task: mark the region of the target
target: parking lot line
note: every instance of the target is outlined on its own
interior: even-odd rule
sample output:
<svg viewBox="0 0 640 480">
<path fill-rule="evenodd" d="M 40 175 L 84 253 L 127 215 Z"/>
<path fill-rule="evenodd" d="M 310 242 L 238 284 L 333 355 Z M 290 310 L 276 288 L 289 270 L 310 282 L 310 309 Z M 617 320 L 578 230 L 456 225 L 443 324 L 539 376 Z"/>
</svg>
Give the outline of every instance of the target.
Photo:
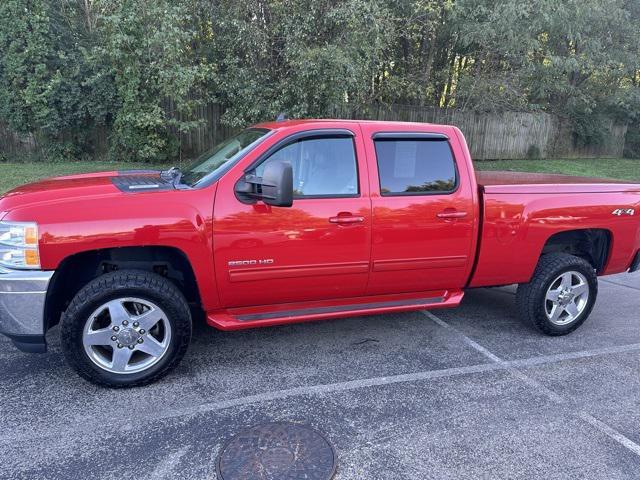
<svg viewBox="0 0 640 480">
<path fill-rule="evenodd" d="M 369 378 L 328 384 L 304 386 L 274 391 L 232 399 L 181 408 L 159 413 L 154 417 L 157 419 L 166 419 L 216 411 L 239 406 L 243 406 L 305 395 L 318 395 L 402 383 L 430 380 L 500 370 L 504 370 L 506 366 L 496 363 L 486 363 L 476 365 L 417 372 L 413 373 Z"/>
<path fill-rule="evenodd" d="M 546 387 L 536 380 L 517 369 L 513 362 L 505 361 L 452 326 L 429 311 L 422 311 L 423 314 L 429 318 L 435 323 L 459 336 L 463 342 L 473 348 L 496 364 L 503 365 L 505 370 L 509 371 L 512 375 L 539 392 L 543 392 L 548 398 L 557 403 L 564 404 L 570 404 L 569 400 L 554 392 Z M 627 449 L 640 457 L 640 446 L 618 431 L 584 411 L 577 411 L 576 416 Z M 588 352 L 584 350 L 583 354 Z"/>
<path fill-rule="evenodd" d="M 620 286 L 632 289 L 637 291 L 640 290 L 640 288 L 634 287 L 633 286 L 622 283 L 607 279 L 600 278 L 599 280 L 603 282 L 618 286 Z"/>
<path fill-rule="evenodd" d="M 538 391 L 543 391 L 557 403 L 565 404 L 569 402 L 524 374 L 518 368 L 557 363 L 565 361 L 619 353 L 640 352 L 640 344 L 633 344 L 579 351 L 569 353 L 550 355 L 514 360 L 504 360 L 431 313 L 423 312 L 426 316 L 439 325 L 452 331 L 468 345 L 475 349 L 491 360 L 489 363 L 387 376 L 376 377 L 326 384 L 303 386 L 251 395 L 224 400 L 157 411 L 154 415 L 154 421 L 178 418 L 267 402 L 307 395 L 323 395 L 379 386 L 434 380 L 494 371 L 506 370 Z M 577 416 L 638 455 L 640 455 L 640 446 L 612 428 L 583 412 Z M 39 438 L 64 435 L 59 429 L 50 430 L 47 428 L 18 434 L 6 432 L 0 433 L 0 444 L 28 438 Z M 104 423 L 99 421 L 93 422 L 89 420 L 81 425 L 68 425 L 69 430 L 78 433 L 82 431 L 93 431 Z M 124 431 L 134 428 L 133 424 L 140 420 L 123 418 L 120 425 L 114 426 L 114 430 Z"/>
<path fill-rule="evenodd" d="M 505 363 L 503 360 L 467 336 L 463 334 L 456 329 L 452 327 L 443 320 L 433 314 L 429 311 L 422 311 L 422 313 L 432 320 L 437 324 L 442 327 L 454 332 L 468 345 L 476 350 L 488 358 L 492 361 L 496 363 Z"/>
<path fill-rule="evenodd" d="M 616 347 L 607 347 L 564 354 L 549 355 L 509 361 L 503 360 L 433 315 L 437 320 L 466 339 L 465 343 L 476 349 L 491 359 L 491 363 L 468 366 L 416 372 L 412 373 L 369 378 L 326 384 L 304 386 L 274 391 L 192 406 L 157 413 L 156 419 L 167 419 L 222 410 L 230 408 L 306 395 L 319 395 L 387 385 L 432 380 L 493 371 L 508 370 L 517 375 L 524 375 L 515 367 L 524 367 L 611 354 L 640 351 L 640 344 L 633 344 Z M 544 388 L 549 396 L 560 398 L 555 393 L 536 383 L 535 388 Z M 527 377 L 520 379 L 529 383 L 536 381 Z M 431 318 L 431 312 L 424 312 Z"/>
<path fill-rule="evenodd" d="M 613 428 L 589 414 L 585 412 L 581 412 L 580 417 L 585 421 L 604 433 L 633 452 L 640 456 L 640 446 Z"/>
</svg>

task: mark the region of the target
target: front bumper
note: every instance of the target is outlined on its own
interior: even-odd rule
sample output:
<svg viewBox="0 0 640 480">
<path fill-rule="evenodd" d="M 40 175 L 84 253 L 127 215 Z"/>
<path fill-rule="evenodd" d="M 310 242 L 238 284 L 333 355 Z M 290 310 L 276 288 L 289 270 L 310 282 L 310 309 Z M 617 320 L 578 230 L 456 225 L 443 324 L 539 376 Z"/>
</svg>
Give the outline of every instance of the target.
<svg viewBox="0 0 640 480">
<path fill-rule="evenodd" d="M 38 271 L 16 270 L 0 267 L 0 333 L 9 337 L 20 350 L 33 353 L 41 353 L 46 351 L 45 330 L 45 302 L 48 288 L 54 271 Z"/>
</svg>

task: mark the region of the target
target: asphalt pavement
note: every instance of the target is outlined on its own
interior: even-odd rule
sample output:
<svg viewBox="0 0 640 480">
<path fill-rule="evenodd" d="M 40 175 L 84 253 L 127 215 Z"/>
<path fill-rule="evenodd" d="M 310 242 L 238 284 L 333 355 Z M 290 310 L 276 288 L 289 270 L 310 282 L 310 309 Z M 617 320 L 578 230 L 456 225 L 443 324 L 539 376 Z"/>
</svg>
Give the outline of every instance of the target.
<svg viewBox="0 0 640 480">
<path fill-rule="evenodd" d="M 514 287 L 468 291 L 461 308 L 354 318 L 228 333 L 198 326 L 189 352 L 179 367 L 159 383 L 138 389 L 110 390 L 94 386 L 76 376 L 65 364 L 60 351 L 58 327 L 49 332 L 50 353 L 42 355 L 20 353 L 2 336 L 0 350 L 0 479 L 216 479 L 216 459 L 223 444 L 241 429 L 265 422 L 293 422 L 310 426 L 321 432 L 334 446 L 338 464 L 335 479 L 533 479 L 640 479 L 640 274 L 601 278 L 598 301 L 589 320 L 572 335 L 554 338 L 543 336 L 521 321 L 515 310 Z"/>
</svg>

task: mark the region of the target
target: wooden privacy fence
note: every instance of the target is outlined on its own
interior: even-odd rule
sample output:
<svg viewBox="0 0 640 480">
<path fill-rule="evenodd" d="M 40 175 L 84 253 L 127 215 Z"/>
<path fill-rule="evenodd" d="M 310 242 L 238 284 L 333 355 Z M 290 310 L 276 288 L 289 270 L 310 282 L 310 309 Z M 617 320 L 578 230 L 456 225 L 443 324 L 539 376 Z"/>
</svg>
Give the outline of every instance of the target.
<svg viewBox="0 0 640 480">
<path fill-rule="evenodd" d="M 4 157 L 10 159 L 13 157 L 21 157 L 38 151 L 39 147 L 34 136 L 32 135 L 22 135 L 15 132 L 6 125 L 0 122 L 0 160 Z"/>
<path fill-rule="evenodd" d="M 180 132 L 174 128 L 170 128 L 171 133 L 179 139 L 181 160 L 192 158 L 209 149 L 222 140 L 230 136 L 238 130 L 225 126 L 221 120 L 224 110 L 220 105 L 214 104 L 196 106 L 194 117 L 198 119 L 203 120 L 199 126 L 187 132 Z M 165 104 L 166 111 L 170 112 L 175 111 L 175 106 L 169 99 Z M 176 114 L 176 117 L 182 120 L 180 114 Z"/>
<path fill-rule="evenodd" d="M 333 118 L 393 120 L 457 125 L 465 135 L 473 158 L 478 160 L 491 159 L 553 158 L 571 158 L 622 157 L 627 126 L 610 120 L 605 124 L 604 143 L 583 147 L 575 145 L 570 123 L 550 114 L 518 112 L 486 113 L 406 105 L 372 106 L 354 111 L 348 104 L 335 108 L 331 114 Z M 202 120 L 201 125 L 185 133 L 170 128 L 171 133 L 179 139 L 181 159 L 192 158 L 233 133 L 234 129 L 224 126 L 221 121 L 224 110 L 220 105 L 202 105 L 196 109 L 195 117 Z M 34 135 L 18 135 L 0 122 L 0 153 L 8 159 L 41 153 L 39 143 Z M 108 132 L 97 132 L 95 145 L 97 155 L 105 153 L 108 142 Z M 166 112 L 175 111 L 170 101 L 165 104 Z"/>
<path fill-rule="evenodd" d="M 379 120 L 394 120 L 454 125 L 461 129 L 467 141 L 473 158 L 478 160 L 495 159 L 522 159 L 534 156 L 538 158 L 571 158 L 622 157 L 623 153 L 627 126 L 608 121 L 605 130 L 605 139 L 602 144 L 585 147 L 575 146 L 570 123 L 552 114 L 519 112 L 487 113 L 406 105 L 374 106 L 357 112 L 341 106 L 335 109 L 336 118 L 355 118 Z"/>
</svg>

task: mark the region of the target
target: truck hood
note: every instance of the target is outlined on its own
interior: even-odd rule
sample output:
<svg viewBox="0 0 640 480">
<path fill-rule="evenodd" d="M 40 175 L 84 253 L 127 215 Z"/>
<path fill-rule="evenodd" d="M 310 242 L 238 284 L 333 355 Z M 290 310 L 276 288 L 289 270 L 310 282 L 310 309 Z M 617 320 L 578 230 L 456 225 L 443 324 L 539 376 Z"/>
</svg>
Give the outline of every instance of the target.
<svg viewBox="0 0 640 480">
<path fill-rule="evenodd" d="M 106 199 L 113 196 L 124 195 L 124 190 L 116 185 L 121 181 L 132 180 L 137 177 L 160 182 L 159 171 L 111 171 L 48 178 L 43 180 L 18 187 L 0 196 L 0 215 L 4 216 L 13 209 L 42 204 L 50 204 L 69 201 L 94 199 L 102 197 Z"/>
</svg>

